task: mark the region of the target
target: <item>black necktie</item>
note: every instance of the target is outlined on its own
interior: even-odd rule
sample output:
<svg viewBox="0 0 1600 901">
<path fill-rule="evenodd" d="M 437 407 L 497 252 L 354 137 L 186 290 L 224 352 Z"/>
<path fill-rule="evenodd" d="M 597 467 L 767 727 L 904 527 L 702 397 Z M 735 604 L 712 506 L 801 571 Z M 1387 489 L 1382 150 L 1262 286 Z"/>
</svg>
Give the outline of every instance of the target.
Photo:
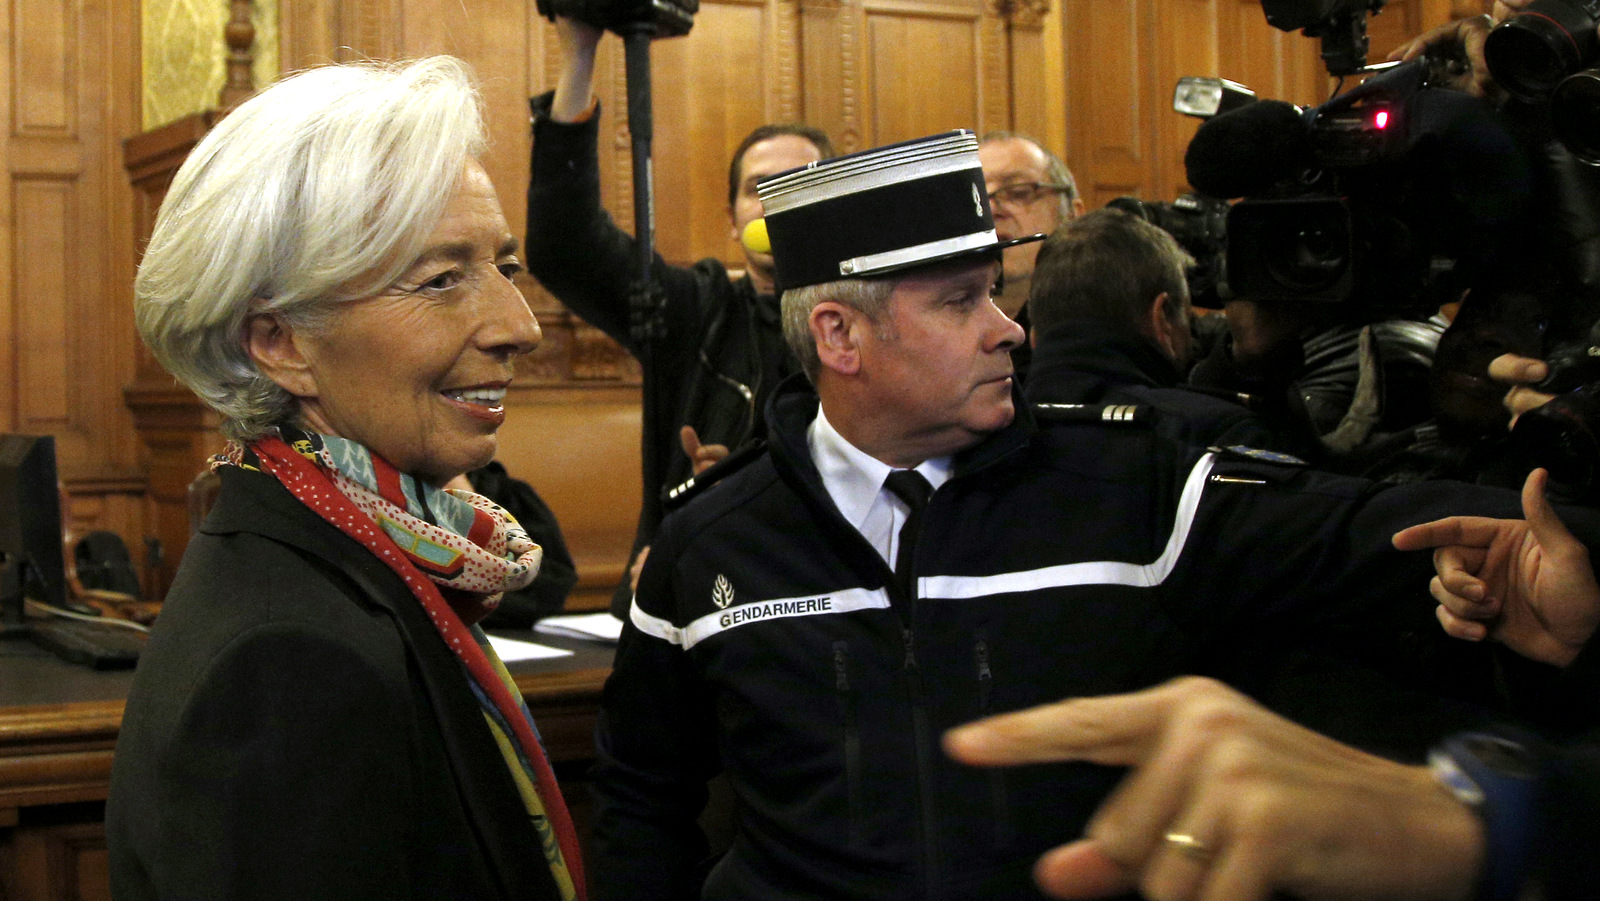
<svg viewBox="0 0 1600 901">
<path fill-rule="evenodd" d="M 884 486 L 908 506 L 908 515 L 900 531 L 895 564 L 896 579 L 900 584 L 906 598 L 914 598 L 913 560 L 916 542 L 920 531 L 922 515 L 934 489 L 926 478 L 914 470 L 894 470 L 886 478 Z"/>
</svg>

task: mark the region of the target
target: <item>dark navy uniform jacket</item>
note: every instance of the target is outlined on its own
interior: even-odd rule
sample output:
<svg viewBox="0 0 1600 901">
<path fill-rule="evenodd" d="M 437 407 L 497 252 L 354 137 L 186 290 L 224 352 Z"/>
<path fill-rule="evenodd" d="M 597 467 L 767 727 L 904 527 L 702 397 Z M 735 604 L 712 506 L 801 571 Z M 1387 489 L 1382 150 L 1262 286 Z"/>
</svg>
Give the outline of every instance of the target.
<svg viewBox="0 0 1600 901">
<path fill-rule="evenodd" d="M 1388 636 L 1433 625 L 1429 554 L 1399 554 L 1388 543 L 1396 529 L 1453 512 L 1513 514 L 1517 497 L 1444 482 L 1392 488 L 1183 445 L 1144 425 L 1062 420 L 1038 427 L 1024 409 L 1011 426 L 956 457 L 953 477 L 932 495 L 915 553 L 915 597 L 902 596 L 885 561 L 835 509 L 809 457 L 805 434 L 818 402 L 807 384 L 791 379 L 769 405 L 772 450 L 667 519 L 653 546 L 605 694 L 598 742 L 596 856 L 590 867 L 598 898 L 910 899 L 1038 897 L 1029 873 L 1039 853 L 1076 837 L 1121 772 L 1085 764 L 983 770 L 956 765 L 939 750 L 942 731 L 975 718 L 1070 697 L 1135 690 L 1190 672 L 1249 681 L 1280 648 L 1333 639 L 1364 653 Z M 705 842 L 695 824 L 709 776 L 726 772 L 740 805 L 739 828 L 731 848 L 705 876 Z"/>
<path fill-rule="evenodd" d="M 1092 320 L 1076 319 L 1059 324 L 1039 336 L 1023 391 L 1031 403 L 1137 404 L 1151 406 L 1165 415 L 1163 427 L 1184 443 L 1294 450 L 1282 437 L 1275 435 L 1265 421 L 1241 403 L 1183 386 L 1175 365 L 1147 342 L 1131 340 Z"/>
</svg>

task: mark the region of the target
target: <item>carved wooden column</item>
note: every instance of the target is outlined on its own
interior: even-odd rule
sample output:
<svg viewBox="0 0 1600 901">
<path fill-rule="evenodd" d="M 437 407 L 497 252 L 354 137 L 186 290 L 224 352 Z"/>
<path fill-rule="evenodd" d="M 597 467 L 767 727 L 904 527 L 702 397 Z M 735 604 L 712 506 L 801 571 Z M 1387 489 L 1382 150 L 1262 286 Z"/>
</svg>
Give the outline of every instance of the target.
<svg viewBox="0 0 1600 901">
<path fill-rule="evenodd" d="M 1004 30 L 1006 38 L 985 44 L 1004 53 L 1004 61 L 997 65 L 985 64 L 986 73 L 1008 87 L 1007 110 L 985 109 L 986 122 L 1009 122 L 1009 128 L 1039 140 L 1047 139 L 1051 121 L 1063 117 L 1065 110 L 1047 108 L 1044 79 L 1047 75 L 1043 30 L 1044 21 L 1050 10 L 1050 0 L 989 0 L 986 19 L 987 28 Z"/>
</svg>

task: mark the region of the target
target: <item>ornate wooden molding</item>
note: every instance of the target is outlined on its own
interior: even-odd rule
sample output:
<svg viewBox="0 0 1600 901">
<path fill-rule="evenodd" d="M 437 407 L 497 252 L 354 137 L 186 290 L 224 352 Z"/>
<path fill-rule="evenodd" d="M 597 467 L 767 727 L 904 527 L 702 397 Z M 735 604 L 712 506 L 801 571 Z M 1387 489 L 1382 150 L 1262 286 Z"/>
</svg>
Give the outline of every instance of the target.
<svg viewBox="0 0 1600 901">
<path fill-rule="evenodd" d="M 841 85 L 840 107 L 841 117 L 839 132 L 835 137 L 837 151 L 842 154 L 862 149 L 864 145 L 861 100 L 863 92 L 861 62 L 861 45 L 865 14 L 861 0 L 849 0 L 841 9 L 838 35 L 840 55 Z"/>
<path fill-rule="evenodd" d="M 774 97 L 769 98 L 774 120 L 788 122 L 801 119 L 800 54 L 799 26 L 800 4 L 795 0 L 778 0 L 767 8 L 775 20 L 776 44 L 775 52 L 777 72 L 773 87 Z"/>
<path fill-rule="evenodd" d="M 986 13 L 1005 20 L 1014 28 L 1033 30 L 1042 30 L 1044 20 L 1050 10 L 1050 0 L 986 0 Z"/>
<path fill-rule="evenodd" d="M 1004 19 L 985 12 L 976 24 L 979 38 L 979 54 L 978 63 L 980 74 L 978 104 L 981 131 L 1008 129 L 1016 126 L 1011 96 L 1016 87 L 1010 76 L 1015 63 L 1012 53 L 1012 44 Z"/>
<path fill-rule="evenodd" d="M 122 699 L 35 707 L 12 707 L 0 712 L 0 808 L 18 808 L 41 804 L 104 799 L 107 795 L 113 747 L 121 722 L 124 705 Z"/>
</svg>

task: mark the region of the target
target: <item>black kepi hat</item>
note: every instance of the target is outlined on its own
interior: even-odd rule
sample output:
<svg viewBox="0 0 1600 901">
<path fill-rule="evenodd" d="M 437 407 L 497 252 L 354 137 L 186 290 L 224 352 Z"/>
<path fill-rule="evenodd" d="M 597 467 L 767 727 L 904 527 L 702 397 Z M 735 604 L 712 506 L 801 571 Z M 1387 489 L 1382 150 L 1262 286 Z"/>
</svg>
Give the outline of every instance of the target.
<svg viewBox="0 0 1600 901">
<path fill-rule="evenodd" d="M 789 289 L 841 279 L 880 275 L 972 254 L 998 255 L 1001 248 L 1042 238 L 1043 234 L 1002 242 L 996 236 L 973 132 L 958 130 L 824 160 L 760 180 L 757 185 L 780 289 Z"/>
</svg>

